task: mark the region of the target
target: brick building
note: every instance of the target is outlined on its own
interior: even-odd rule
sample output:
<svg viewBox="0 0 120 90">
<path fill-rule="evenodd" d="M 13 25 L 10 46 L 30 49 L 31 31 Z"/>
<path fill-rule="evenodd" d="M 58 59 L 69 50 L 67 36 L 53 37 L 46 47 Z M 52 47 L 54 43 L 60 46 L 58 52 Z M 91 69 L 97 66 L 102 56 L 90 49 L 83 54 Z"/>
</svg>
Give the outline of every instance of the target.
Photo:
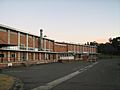
<svg viewBox="0 0 120 90">
<path fill-rule="evenodd" d="M 56 42 L 53 40 L 46 38 L 42 36 L 42 30 L 40 30 L 40 36 L 33 35 L 25 32 L 23 32 L 14 28 L 3 25 L 0 25 L 0 66 L 5 67 L 11 65 L 11 66 L 15 66 L 20 65 L 27 62 L 31 64 L 36 64 L 45 63 L 56 62 L 60 60 L 81 60 L 86 58 L 86 55 L 88 60 L 89 56 L 91 57 L 96 56 L 97 52 L 97 47 L 95 46 L 86 45 L 74 44 L 62 42 Z"/>
</svg>

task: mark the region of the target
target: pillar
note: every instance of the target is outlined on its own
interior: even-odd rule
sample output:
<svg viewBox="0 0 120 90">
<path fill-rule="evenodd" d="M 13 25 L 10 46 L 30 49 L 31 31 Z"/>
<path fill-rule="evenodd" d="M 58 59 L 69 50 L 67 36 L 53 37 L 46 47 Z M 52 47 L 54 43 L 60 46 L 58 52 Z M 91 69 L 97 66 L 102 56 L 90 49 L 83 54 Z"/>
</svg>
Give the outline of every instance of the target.
<svg viewBox="0 0 120 90">
<path fill-rule="evenodd" d="M 46 39 L 44 39 L 44 51 L 46 51 Z"/>
<path fill-rule="evenodd" d="M 35 51 L 35 37 L 33 35 L 33 47 Z"/>
<path fill-rule="evenodd" d="M 10 62 L 10 52 L 8 50 L 8 62 Z"/>
<path fill-rule="evenodd" d="M 8 30 L 8 44 L 10 44 L 10 30 Z"/>
<path fill-rule="evenodd" d="M 35 60 L 35 53 L 33 53 L 33 60 Z"/>
<path fill-rule="evenodd" d="M 28 51 L 26 54 L 26 61 L 28 61 Z"/>
<path fill-rule="evenodd" d="M 28 50 L 28 34 L 26 34 L 26 50 Z"/>
<path fill-rule="evenodd" d="M 18 52 L 18 61 L 21 61 L 20 58 L 21 60 L 20 56 L 20 52 Z"/>
<path fill-rule="evenodd" d="M 50 43 L 50 39 L 48 43 L 49 45 L 49 49 L 51 52 Z"/>
</svg>

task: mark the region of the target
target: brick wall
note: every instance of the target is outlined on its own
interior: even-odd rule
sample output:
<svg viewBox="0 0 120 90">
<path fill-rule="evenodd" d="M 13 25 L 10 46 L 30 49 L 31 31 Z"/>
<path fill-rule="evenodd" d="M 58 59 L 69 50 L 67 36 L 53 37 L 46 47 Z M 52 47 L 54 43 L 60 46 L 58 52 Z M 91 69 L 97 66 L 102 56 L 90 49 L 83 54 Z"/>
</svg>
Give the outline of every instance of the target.
<svg viewBox="0 0 120 90">
<path fill-rule="evenodd" d="M 38 48 L 38 37 L 35 37 L 35 48 Z"/>
<path fill-rule="evenodd" d="M 6 29 L 0 28 L 0 44 L 8 44 L 8 33 Z"/>
<path fill-rule="evenodd" d="M 68 44 L 68 51 L 72 51 L 73 53 L 74 49 L 74 44 Z"/>
<path fill-rule="evenodd" d="M 14 31 L 10 31 L 10 44 L 14 45 L 18 45 L 18 33 Z"/>
<path fill-rule="evenodd" d="M 20 44 L 22 44 L 26 46 L 26 34 L 22 33 L 20 33 Z"/>
<path fill-rule="evenodd" d="M 28 54 L 28 60 L 33 60 L 33 54 L 34 53 L 30 52 Z"/>
<path fill-rule="evenodd" d="M 49 40 L 46 39 L 46 49 L 49 49 Z"/>
<path fill-rule="evenodd" d="M 76 50 L 78 52 L 80 52 L 80 46 L 78 44 Z"/>
<path fill-rule="evenodd" d="M 35 53 L 35 60 L 39 60 L 40 58 L 39 57 L 39 53 Z"/>
<path fill-rule="evenodd" d="M 28 47 L 33 47 L 33 36 L 29 35 L 28 36 Z"/>
<path fill-rule="evenodd" d="M 55 43 L 55 52 L 67 52 L 68 50 L 67 44 L 57 43 Z"/>
<path fill-rule="evenodd" d="M 51 51 L 54 51 L 54 41 L 50 41 L 50 47 Z"/>
</svg>

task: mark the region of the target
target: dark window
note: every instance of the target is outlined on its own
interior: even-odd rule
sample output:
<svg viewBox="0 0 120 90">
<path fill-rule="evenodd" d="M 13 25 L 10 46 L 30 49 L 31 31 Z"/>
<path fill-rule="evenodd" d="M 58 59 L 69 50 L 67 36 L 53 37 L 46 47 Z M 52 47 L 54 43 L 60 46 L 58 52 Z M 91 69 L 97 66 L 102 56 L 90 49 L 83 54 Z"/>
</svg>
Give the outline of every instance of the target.
<svg viewBox="0 0 120 90">
<path fill-rule="evenodd" d="M 15 58 L 15 54 L 12 54 L 11 57 Z"/>
<path fill-rule="evenodd" d="M 0 54 L 0 58 L 3 58 L 4 56 L 4 54 Z"/>
</svg>

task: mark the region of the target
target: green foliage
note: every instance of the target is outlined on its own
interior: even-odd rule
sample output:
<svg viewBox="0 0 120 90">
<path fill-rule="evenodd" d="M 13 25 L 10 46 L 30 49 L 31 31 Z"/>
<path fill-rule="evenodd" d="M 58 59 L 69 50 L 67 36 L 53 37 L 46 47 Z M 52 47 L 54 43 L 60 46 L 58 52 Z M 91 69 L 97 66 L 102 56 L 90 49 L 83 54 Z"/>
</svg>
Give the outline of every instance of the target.
<svg viewBox="0 0 120 90">
<path fill-rule="evenodd" d="M 99 44 L 97 45 L 98 47 L 98 53 L 100 53 L 110 55 L 120 55 L 120 37 L 117 37 L 112 39 L 110 38 L 108 43 L 103 44 Z"/>
</svg>

